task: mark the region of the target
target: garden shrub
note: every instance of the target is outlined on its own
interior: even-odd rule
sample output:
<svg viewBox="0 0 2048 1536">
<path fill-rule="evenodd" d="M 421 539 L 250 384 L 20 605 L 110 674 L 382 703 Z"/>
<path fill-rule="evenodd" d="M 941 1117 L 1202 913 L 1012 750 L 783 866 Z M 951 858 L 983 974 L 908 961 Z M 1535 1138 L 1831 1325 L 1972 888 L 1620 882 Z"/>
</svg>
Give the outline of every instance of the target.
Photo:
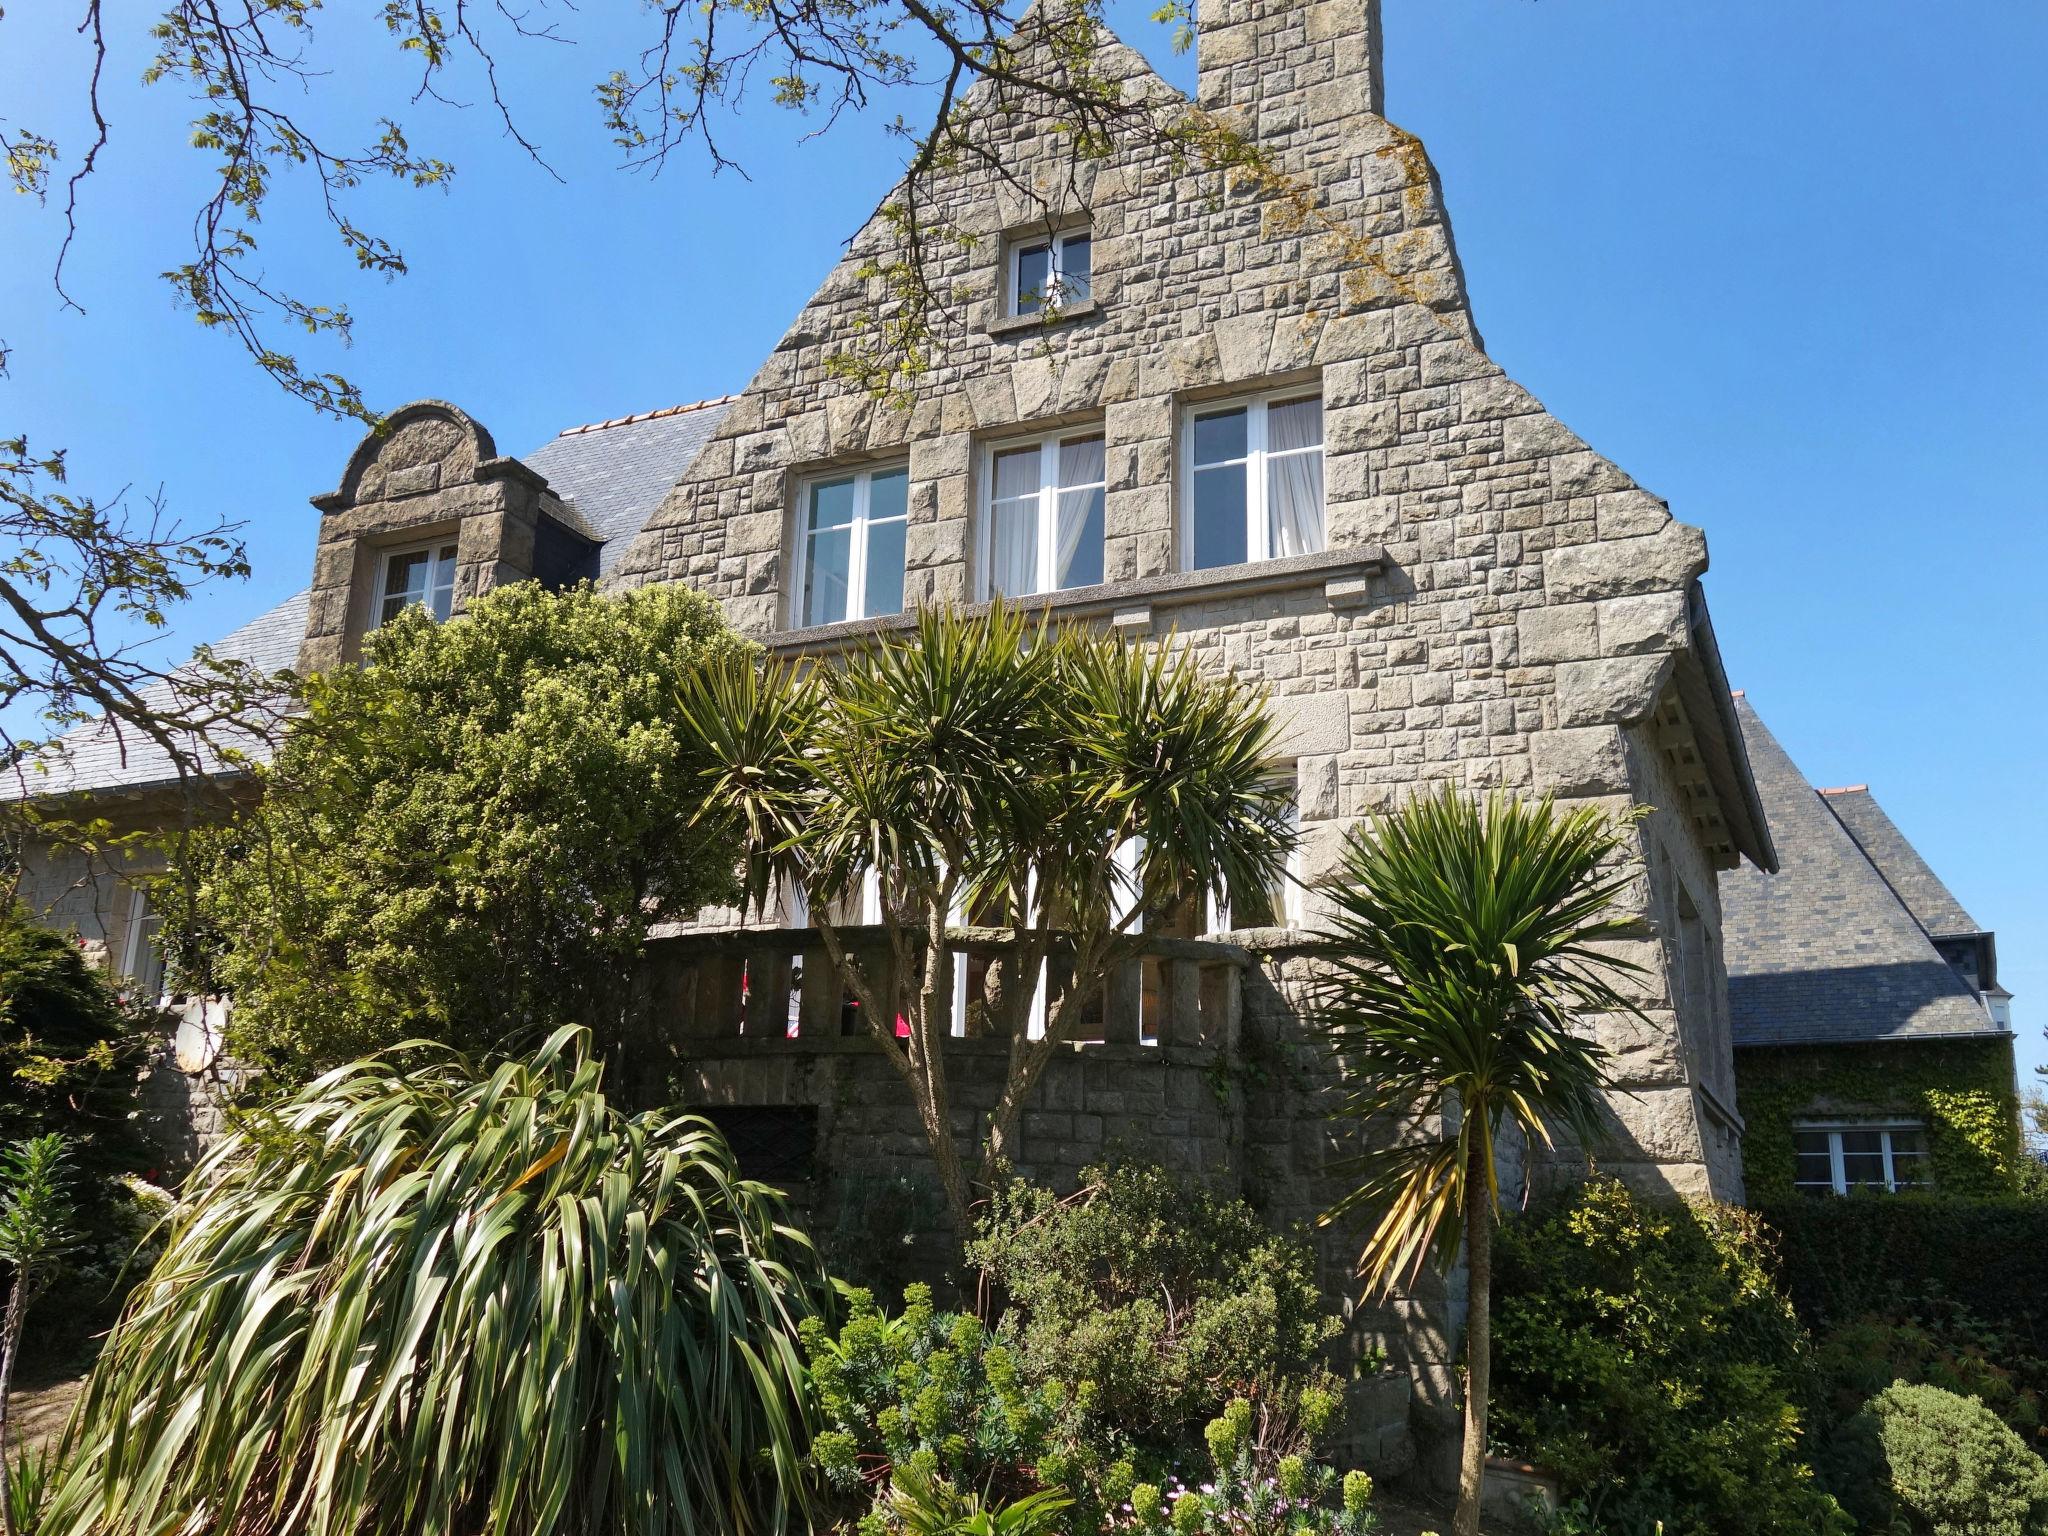
<svg viewBox="0 0 2048 1536">
<path fill-rule="evenodd" d="M 1496 1253 L 1492 1437 L 1499 1451 L 1535 1462 L 1558 1474 L 1568 1498 L 1581 1499 L 1599 1529 L 1633 1535 L 1661 1521 L 1665 1536 L 1768 1536 L 1844 1529 L 1843 1515 L 1800 1459 L 1802 1418 L 1798 1404 L 1808 1379 L 1805 1338 L 1791 1307 L 1772 1287 L 1763 1233 L 1754 1218 L 1735 1208 L 1639 1200 L 1617 1181 L 1594 1178 L 1564 1203 L 1503 1228 Z"/>
<path fill-rule="evenodd" d="M 2048 1361 L 2039 1357 L 2026 1340 L 1980 1320 L 1956 1303 L 1930 1298 L 1888 1314 L 1869 1314 L 1818 1335 L 1812 1352 L 1823 1400 L 1838 1420 L 1853 1416 L 1872 1398 L 1896 1381 L 1932 1386 L 1979 1400 L 2036 1450 L 2048 1441 Z"/>
<path fill-rule="evenodd" d="M 1114 1528 L 1157 1536 L 1362 1536 L 1379 1526 L 1371 1504 L 1373 1482 L 1365 1472 L 1354 1470 L 1341 1476 L 1312 1454 L 1338 1415 L 1342 1399 L 1333 1391 L 1309 1386 L 1294 1406 L 1270 1403 L 1256 1412 L 1250 1400 L 1236 1398 L 1205 1429 L 1211 1475 L 1198 1489 L 1175 1477 L 1165 1484 L 1139 1483 L 1113 1523 Z"/>
<path fill-rule="evenodd" d="M 552 593 L 528 582 L 494 589 L 442 624 L 415 606 L 366 636 L 362 663 L 302 681 L 296 715 L 272 762 L 252 770 L 262 797 L 229 825 L 200 832 L 185 859 L 197 895 L 166 912 L 168 953 L 187 981 L 235 993 L 232 1050 L 293 1081 L 409 1039 L 432 1039 L 472 1053 L 531 1050 L 554 1027 L 575 1022 L 614 1047 L 632 1010 L 641 947 L 650 927 L 734 896 L 738 839 L 730 828 L 693 818 L 703 758 L 675 711 L 675 688 L 695 668 L 744 648 L 711 598 L 669 585 L 609 597 L 586 585 Z"/>
<path fill-rule="evenodd" d="M 826 1509 L 858 1518 L 902 1466 L 954 1488 L 974 1487 L 995 1500 L 1021 1499 L 1039 1491 L 1059 1491 L 1095 1520 L 1126 1497 L 1137 1475 L 1127 1441 L 1098 1420 L 1091 1392 L 1058 1381 L 1026 1382 L 1013 1355 L 974 1315 L 936 1310 L 929 1286 L 911 1285 L 899 1316 L 885 1317 L 866 1290 L 850 1290 L 848 1314 L 836 1333 L 815 1317 L 802 1324 L 803 1343 L 815 1390 L 820 1421 L 811 1449 L 811 1468 L 827 1491 Z"/>
<path fill-rule="evenodd" d="M 139 1274 L 128 1262 L 158 1213 L 154 1199 L 133 1177 L 150 1167 L 154 1153 L 140 1127 L 139 1074 L 147 1036 L 125 1011 L 104 973 L 90 963 L 74 937 L 36 925 L 25 908 L 0 905 L 0 1145 L 18 1144 L 49 1133 L 64 1136 L 67 1152 L 62 1176 L 77 1238 L 62 1259 L 63 1278 L 43 1300 L 27 1348 L 43 1363 L 63 1362 L 114 1320 L 127 1288 Z"/>
<path fill-rule="evenodd" d="M 2048 1466 L 1981 1402 L 1933 1387 L 1900 1382 L 1880 1393 L 1870 1405 L 1890 1475 L 1892 1495 L 1915 1536 L 2048 1536 Z"/>
<path fill-rule="evenodd" d="M 1933 1297 L 1958 1303 L 1983 1322 L 2023 1341 L 2032 1355 L 2048 1357 L 2048 1293 L 2041 1284 L 2041 1255 L 2048 1252 L 2048 1202 L 2018 1197 L 1975 1199 L 1944 1195 L 1796 1199 L 1763 1206 L 1759 1213 L 1775 1234 L 1776 1271 L 1800 1316 L 1817 1331 L 1869 1314 L 1890 1312 Z"/>
<path fill-rule="evenodd" d="M 1342 1325 L 1323 1300 L 1306 1242 L 1274 1233 L 1244 1201 L 1220 1199 L 1155 1167 L 1128 1165 L 1084 1169 L 1081 1192 L 1065 1199 L 1019 1180 L 998 1192 L 969 1252 L 1006 1306 L 998 1328 L 1028 1381 L 1067 1381 L 1088 1392 L 1096 1410 L 1149 1452 L 1199 1456 L 1198 1429 L 1238 1396 L 1260 1405 L 1294 1402 L 1303 1387 L 1329 1383 L 1323 1353 Z"/>
</svg>

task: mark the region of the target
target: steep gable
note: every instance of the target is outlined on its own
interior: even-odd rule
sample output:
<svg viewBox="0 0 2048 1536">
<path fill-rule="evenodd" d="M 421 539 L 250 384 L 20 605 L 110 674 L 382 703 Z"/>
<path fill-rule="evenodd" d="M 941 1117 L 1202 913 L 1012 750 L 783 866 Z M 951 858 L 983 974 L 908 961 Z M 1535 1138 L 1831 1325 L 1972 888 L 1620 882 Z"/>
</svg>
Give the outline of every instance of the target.
<svg viewBox="0 0 2048 1536">
<path fill-rule="evenodd" d="M 1781 861 L 1776 874 L 1745 868 L 1722 879 L 1725 940 L 1735 1044 L 1754 1045 L 1957 1037 L 1995 1032 L 1986 1011 L 1824 796 L 1809 784 L 1745 698 L 1737 701 L 1738 714 Z"/>
</svg>

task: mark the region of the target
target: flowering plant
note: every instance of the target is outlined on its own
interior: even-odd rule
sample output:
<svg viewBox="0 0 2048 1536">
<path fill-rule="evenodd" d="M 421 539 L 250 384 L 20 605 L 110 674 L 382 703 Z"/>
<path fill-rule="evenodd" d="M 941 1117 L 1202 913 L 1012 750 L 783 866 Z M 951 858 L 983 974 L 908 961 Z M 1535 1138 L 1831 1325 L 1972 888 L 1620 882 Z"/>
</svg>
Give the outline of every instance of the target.
<svg viewBox="0 0 2048 1536">
<path fill-rule="evenodd" d="M 1205 1429 L 1213 1475 L 1193 1488 L 1174 1475 L 1163 1484 L 1137 1483 L 1121 1508 L 1113 1528 L 1143 1536 L 1364 1536 L 1378 1527 L 1371 1507 L 1372 1479 L 1361 1470 L 1339 1475 L 1310 1453 L 1335 1416 L 1341 1401 L 1334 1392 L 1312 1387 L 1303 1391 L 1296 1412 L 1255 1411 L 1248 1399 L 1235 1399 Z"/>
</svg>

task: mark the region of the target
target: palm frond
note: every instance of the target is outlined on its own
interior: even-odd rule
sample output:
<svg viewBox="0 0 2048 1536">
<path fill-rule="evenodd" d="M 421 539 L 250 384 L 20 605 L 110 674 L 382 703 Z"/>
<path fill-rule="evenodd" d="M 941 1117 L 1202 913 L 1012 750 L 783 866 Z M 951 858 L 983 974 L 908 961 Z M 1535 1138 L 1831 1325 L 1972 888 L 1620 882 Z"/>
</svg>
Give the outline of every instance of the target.
<svg viewBox="0 0 2048 1536">
<path fill-rule="evenodd" d="M 1453 1217 L 1475 1199 L 1500 1203 L 1494 1141 L 1509 1123 L 1535 1144 L 1548 1144 L 1557 1128 L 1588 1144 L 1603 1134 L 1607 1052 L 1587 1033 L 1587 1016 L 1638 1011 L 1617 982 L 1637 967 L 1601 947 L 1637 930 L 1615 903 L 1630 881 L 1630 818 L 1495 795 L 1480 803 L 1448 789 L 1421 796 L 1348 839 L 1327 886 L 1333 912 L 1322 948 L 1327 967 L 1313 1009 L 1346 1079 L 1346 1112 L 1370 1140 L 1384 1140 L 1390 1122 L 1407 1122 L 1407 1137 L 1354 1157 L 1341 1170 L 1359 1181 L 1325 1221 L 1369 1210 L 1380 1215 L 1361 1257 L 1361 1273 L 1373 1287 L 1390 1284 L 1431 1255 L 1454 1261 L 1463 1229 Z M 1485 1169 L 1485 1189 L 1467 1188 L 1475 1166 Z"/>
</svg>

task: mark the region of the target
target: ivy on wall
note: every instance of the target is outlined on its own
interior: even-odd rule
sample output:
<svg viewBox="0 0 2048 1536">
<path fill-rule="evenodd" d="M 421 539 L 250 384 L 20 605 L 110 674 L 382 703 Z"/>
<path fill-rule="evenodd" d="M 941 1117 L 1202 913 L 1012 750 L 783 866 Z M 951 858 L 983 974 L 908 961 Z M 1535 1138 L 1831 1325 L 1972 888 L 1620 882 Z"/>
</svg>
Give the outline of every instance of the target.
<svg viewBox="0 0 2048 1536">
<path fill-rule="evenodd" d="M 1745 1180 L 1751 1201 L 1780 1199 L 1793 1194 L 1795 1119 L 1838 1116 L 1896 1116 L 1924 1122 L 1934 1188 L 1948 1194 L 2001 1195 L 2016 1190 L 2021 1148 L 2011 1045 L 1994 1039 L 1819 1047 L 1755 1048 L 1737 1052 L 1738 1107 L 1747 1124 L 1744 1151 Z"/>
</svg>

